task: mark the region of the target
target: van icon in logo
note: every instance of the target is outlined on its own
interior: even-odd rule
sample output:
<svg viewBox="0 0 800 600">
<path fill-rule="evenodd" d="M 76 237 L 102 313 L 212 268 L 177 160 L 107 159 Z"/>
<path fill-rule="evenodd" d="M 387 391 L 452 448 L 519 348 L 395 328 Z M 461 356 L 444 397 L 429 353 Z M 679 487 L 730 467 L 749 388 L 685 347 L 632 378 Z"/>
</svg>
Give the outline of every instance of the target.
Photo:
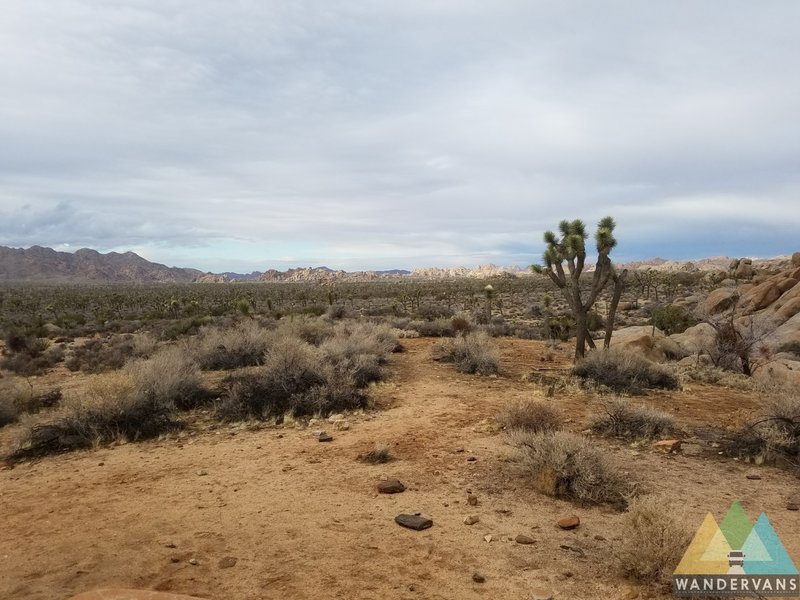
<svg viewBox="0 0 800 600">
<path fill-rule="evenodd" d="M 737 596 L 754 593 L 763 596 L 784 597 L 796 597 L 800 591 L 800 574 L 784 547 L 766 515 L 762 512 L 754 526 L 739 501 L 734 501 L 722 522 L 718 525 L 712 514 L 708 513 L 685 553 L 673 576 L 673 594 L 680 596 Z"/>
</svg>

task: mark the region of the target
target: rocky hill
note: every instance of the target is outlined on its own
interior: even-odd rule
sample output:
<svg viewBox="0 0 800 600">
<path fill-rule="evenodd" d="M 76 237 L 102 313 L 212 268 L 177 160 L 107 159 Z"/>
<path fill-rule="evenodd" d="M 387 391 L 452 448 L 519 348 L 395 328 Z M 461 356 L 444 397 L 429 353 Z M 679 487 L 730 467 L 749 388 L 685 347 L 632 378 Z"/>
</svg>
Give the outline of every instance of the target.
<svg viewBox="0 0 800 600">
<path fill-rule="evenodd" d="M 61 252 L 48 248 L 36 246 L 26 249 L 9 248 L 0 246 L 0 281 L 61 282 L 191 282 L 203 273 L 195 269 L 173 268 L 148 261 L 132 252 L 119 253 L 113 252 L 103 254 L 88 248 L 80 249 L 73 253 Z"/>
<path fill-rule="evenodd" d="M 694 272 L 701 271 L 706 272 L 729 271 L 734 263 L 745 262 L 754 269 L 770 270 L 784 268 L 788 266 L 791 260 L 791 256 L 780 256 L 768 258 L 743 258 L 739 259 L 726 256 L 713 257 L 693 260 L 670 260 L 662 258 L 656 258 L 638 261 L 632 261 L 620 264 L 619 267 L 626 268 L 630 270 L 651 270 L 667 272 Z"/>
</svg>

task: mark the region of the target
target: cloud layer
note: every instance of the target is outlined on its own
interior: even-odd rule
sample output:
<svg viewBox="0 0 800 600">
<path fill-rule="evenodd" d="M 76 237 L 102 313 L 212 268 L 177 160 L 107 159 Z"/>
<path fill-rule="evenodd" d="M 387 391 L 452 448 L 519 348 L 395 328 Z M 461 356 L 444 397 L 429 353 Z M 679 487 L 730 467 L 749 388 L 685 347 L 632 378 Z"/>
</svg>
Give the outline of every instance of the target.
<svg viewBox="0 0 800 600">
<path fill-rule="evenodd" d="M 763 5 L 729 0 L 661 3 L 440 0 L 311 2 L 176 0 L 9 0 L 0 25 L 0 244 L 134 250 L 153 260 L 213 270 L 244 270 L 314 264 L 351 269 L 480 263 L 529 264 L 540 256 L 542 231 L 565 217 L 594 221 L 609 213 L 619 221 L 619 258 L 781 254 L 794 251 L 800 226 L 800 36 L 796 35 L 800 4 L 790 0 Z"/>
</svg>

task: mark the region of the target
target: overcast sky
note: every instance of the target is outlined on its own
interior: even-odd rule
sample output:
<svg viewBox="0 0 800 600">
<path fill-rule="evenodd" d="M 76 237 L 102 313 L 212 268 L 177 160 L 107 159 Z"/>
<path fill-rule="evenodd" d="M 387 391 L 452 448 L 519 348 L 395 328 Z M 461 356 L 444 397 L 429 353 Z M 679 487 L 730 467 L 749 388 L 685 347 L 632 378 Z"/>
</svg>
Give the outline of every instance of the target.
<svg viewBox="0 0 800 600">
<path fill-rule="evenodd" d="M 488 263 L 528 265 L 542 256 L 542 232 L 564 218 L 581 218 L 592 224 L 607 213 L 618 219 L 618 261 L 651 257 L 692 258 L 722 254 L 771 256 L 800 249 L 800 1 L 672 0 L 668 2 L 487 0 L 218 0 L 3 0 L 0 10 L 0 245 L 134 250 L 150 260 L 216 271 L 316 265 L 353 269 Z"/>
</svg>

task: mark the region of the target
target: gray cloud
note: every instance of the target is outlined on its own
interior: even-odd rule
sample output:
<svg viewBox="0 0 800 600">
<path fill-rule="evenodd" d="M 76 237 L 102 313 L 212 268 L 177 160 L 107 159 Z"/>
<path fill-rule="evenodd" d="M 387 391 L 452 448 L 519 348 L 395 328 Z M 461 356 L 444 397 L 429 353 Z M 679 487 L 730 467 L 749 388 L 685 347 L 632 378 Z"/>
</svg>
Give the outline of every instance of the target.
<svg viewBox="0 0 800 600">
<path fill-rule="evenodd" d="M 151 259 L 219 270 L 321 263 L 347 268 L 493 262 L 525 264 L 539 257 L 541 232 L 568 216 L 594 221 L 608 212 L 619 220 L 619 257 L 786 253 L 797 249 L 800 136 L 800 40 L 795 32 L 800 6 L 788 0 L 771 3 L 769 10 L 747 2 L 596 3 L 453 0 L 393 2 L 193 2 L 142 0 L 108 3 L 91 0 L 12 0 L 5 4 L 0 30 L 0 244 L 136 249 Z"/>
</svg>

